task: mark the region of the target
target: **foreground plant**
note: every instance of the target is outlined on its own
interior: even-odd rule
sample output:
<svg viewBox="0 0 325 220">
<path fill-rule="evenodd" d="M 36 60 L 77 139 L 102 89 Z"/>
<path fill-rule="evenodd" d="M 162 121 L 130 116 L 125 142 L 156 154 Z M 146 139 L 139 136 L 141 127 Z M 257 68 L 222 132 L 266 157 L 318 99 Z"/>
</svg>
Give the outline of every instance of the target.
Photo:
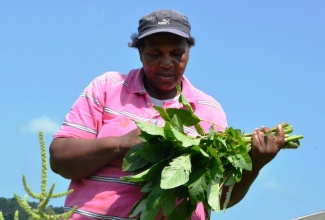
<svg viewBox="0 0 325 220">
<path fill-rule="evenodd" d="M 132 171 L 132 175 L 122 177 L 126 181 L 141 184 L 144 195 L 134 206 L 130 213 L 130 217 L 137 217 L 148 220 L 155 219 L 159 212 L 170 219 L 190 219 L 198 203 L 202 202 L 207 212 L 215 211 L 220 212 L 220 206 L 226 208 L 230 198 L 233 186 L 241 180 L 243 170 L 251 171 L 252 163 L 249 153 L 251 146 L 251 134 L 243 134 L 241 130 L 230 127 L 221 132 L 215 129 L 216 125 L 212 123 L 208 133 L 205 133 L 200 124 L 201 120 L 195 115 L 191 106 L 181 93 L 179 100 L 188 110 L 181 109 L 154 107 L 165 121 L 164 128 L 139 121 L 135 122 L 141 131 L 140 137 L 144 142 L 132 147 L 125 157 L 123 163 L 123 171 Z M 288 135 L 293 131 L 293 127 L 287 123 L 281 123 L 286 135 L 284 148 L 297 148 L 301 145 L 298 140 L 304 137 L 300 135 Z M 190 137 L 184 131 L 184 126 L 195 127 L 198 137 Z M 220 204 L 220 199 L 225 185 L 228 189 L 224 204 Z M 272 128 L 266 135 L 272 133 L 276 134 L 276 128 Z"/>
<path fill-rule="evenodd" d="M 14 218 L 14 220 L 19 220 L 19 215 L 18 211 L 19 210 L 15 211 Z M 4 220 L 4 218 L 2 213 L 0 210 L 0 220 Z"/>
<path fill-rule="evenodd" d="M 19 216 L 17 215 L 19 215 L 18 211 L 19 210 L 15 211 L 14 220 L 19 220 Z M 3 217 L 2 212 L 0 212 L 0 220 L 5 220 Z"/>
<path fill-rule="evenodd" d="M 24 187 L 27 193 L 33 198 L 39 200 L 38 208 L 32 208 L 28 203 L 27 199 L 27 195 L 24 196 L 24 199 L 22 199 L 14 192 L 14 196 L 18 203 L 27 213 L 31 217 L 35 220 L 40 219 L 68 219 L 77 207 L 75 207 L 68 212 L 62 214 L 50 215 L 46 213 L 46 208 L 50 199 L 53 198 L 57 198 L 68 195 L 74 191 L 70 190 L 67 192 L 57 193 L 53 193 L 55 185 L 55 183 L 53 183 L 48 193 L 46 189 L 47 185 L 47 162 L 46 149 L 42 132 L 40 132 L 39 135 L 40 144 L 41 148 L 42 166 L 41 192 L 38 194 L 33 192 L 27 184 L 25 176 L 22 177 Z M 18 219 L 18 211 L 16 211 L 15 216 L 15 220 Z"/>
</svg>

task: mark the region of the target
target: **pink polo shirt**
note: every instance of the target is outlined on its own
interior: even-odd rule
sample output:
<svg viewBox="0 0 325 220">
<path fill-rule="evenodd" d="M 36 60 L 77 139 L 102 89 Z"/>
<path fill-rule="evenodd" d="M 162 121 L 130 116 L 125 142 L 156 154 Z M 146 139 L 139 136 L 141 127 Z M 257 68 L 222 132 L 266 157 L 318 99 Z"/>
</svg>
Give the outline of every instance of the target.
<svg viewBox="0 0 325 220">
<path fill-rule="evenodd" d="M 153 107 L 153 105 L 148 95 L 143 88 L 143 74 L 142 69 L 131 70 L 127 76 L 117 72 L 108 72 L 96 78 L 90 83 L 72 107 L 60 129 L 54 136 L 54 138 L 64 137 L 67 138 L 82 138 L 91 139 L 109 136 L 120 136 L 130 131 L 136 127 L 134 120 L 163 125 L 164 123 L 159 114 Z M 79 207 L 72 216 L 71 219 L 114 219 L 118 220 L 129 219 L 128 214 L 133 206 L 143 195 L 140 191 L 140 186 L 130 183 L 125 182 L 120 178 L 129 174 L 121 170 L 123 158 L 120 158 L 86 178 L 71 181 L 69 188 L 74 189 L 73 193 L 67 196 L 65 203 L 65 209 L 68 210 L 75 205 Z M 202 119 L 212 122 L 225 128 L 227 125 L 225 113 L 220 105 L 216 100 L 192 86 L 185 76 L 183 77 L 182 86 L 182 92 L 191 104 L 197 116 Z M 199 204 L 195 212 L 191 219 L 206 219 L 206 215 L 202 204 Z M 172 101 L 164 103 L 163 108 L 179 108 L 182 106 L 176 101 Z M 202 121 L 201 125 L 207 132 L 211 125 Z M 191 128 L 185 128 L 186 132 L 195 135 L 196 131 Z"/>
</svg>

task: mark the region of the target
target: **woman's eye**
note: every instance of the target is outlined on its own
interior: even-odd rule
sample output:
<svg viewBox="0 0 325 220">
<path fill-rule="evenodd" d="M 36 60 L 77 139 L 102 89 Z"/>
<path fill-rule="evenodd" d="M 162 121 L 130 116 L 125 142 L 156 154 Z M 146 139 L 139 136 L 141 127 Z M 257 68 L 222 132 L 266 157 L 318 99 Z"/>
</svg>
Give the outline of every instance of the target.
<svg viewBox="0 0 325 220">
<path fill-rule="evenodd" d="M 180 56 L 183 55 L 184 52 L 180 51 L 175 51 L 172 53 L 176 56 Z"/>
<path fill-rule="evenodd" d="M 158 56 L 160 54 L 157 52 L 149 52 L 149 54 L 148 52 L 149 56 Z"/>
</svg>

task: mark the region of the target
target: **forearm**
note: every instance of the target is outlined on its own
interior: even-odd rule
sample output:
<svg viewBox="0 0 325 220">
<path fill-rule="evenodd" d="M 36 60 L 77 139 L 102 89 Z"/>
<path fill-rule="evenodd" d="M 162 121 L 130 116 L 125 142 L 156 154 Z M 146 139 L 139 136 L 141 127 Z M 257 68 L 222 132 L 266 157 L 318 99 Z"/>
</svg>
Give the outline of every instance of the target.
<svg viewBox="0 0 325 220">
<path fill-rule="evenodd" d="M 259 171 L 248 171 L 244 170 L 242 175 L 242 180 L 234 185 L 231 195 L 230 200 L 226 208 L 228 208 L 235 205 L 243 199 L 247 193 L 250 187 L 254 181 L 257 177 L 259 173 Z M 228 187 L 227 186 L 224 190 L 223 195 L 221 200 L 221 204 L 224 204 L 226 193 L 228 189 Z"/>
<path fill-rule="evenodd" d="M 119 137 L 107 137 L 103 138 L 88 140 L 90 139 L 66 138 L 57 138 L 52 141 L 50 148 L 50 164 L 53 171 L 68 179 L 78 179 L 90 175 L 111 162 L 116 159 L 124 155 L 128 151 L 125 149 L 119 149 Z"/>
<path fill-rule="evenodd" d="M 261 169 L 275 157 L 284 144 L 285 136 L 282 127 L 278 124 L 277 136 L 275 137 L 271 134 L 266 135 L 270 129 L 264 126 L 260 129 L 255 129 L 255 130 L 252 136 L 252 148 L 250 154 L 252 161 L 252 171 L 248 171 L 244 170 L 242 175 L 242 180 L 234 186 L 229 203 L 228 208 L 236 204 L 242 200 L 248 191 L 250 187 L 254 181 L 257 177 Z M 222 198 L 224 202 L 225 198 Z"/>
</svg>

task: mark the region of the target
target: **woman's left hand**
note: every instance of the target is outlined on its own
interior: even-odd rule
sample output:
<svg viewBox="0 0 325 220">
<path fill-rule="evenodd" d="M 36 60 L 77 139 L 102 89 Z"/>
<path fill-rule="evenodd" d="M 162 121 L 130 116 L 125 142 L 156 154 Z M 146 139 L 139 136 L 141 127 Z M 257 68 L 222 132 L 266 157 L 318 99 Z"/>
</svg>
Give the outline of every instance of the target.
<svg viewBox="0 0 325 220">
<path fill-rule="evenodd" d="M 277 136 L 275 136 L 271 133 L 267 134 L 270 129 L 264 126 L 260 129 L 255 129 L 255 130 L 252 136 L 252 148 L 250 152 L 250 155 L 252 159 L 253 169 L 253 170 L 258 171 L 261 169 L 274 158 L 281 149 L 283 147 L 285 138 L 284 133 L 282 127 L 278 124 L 278 129 Z"/>
</svg>

